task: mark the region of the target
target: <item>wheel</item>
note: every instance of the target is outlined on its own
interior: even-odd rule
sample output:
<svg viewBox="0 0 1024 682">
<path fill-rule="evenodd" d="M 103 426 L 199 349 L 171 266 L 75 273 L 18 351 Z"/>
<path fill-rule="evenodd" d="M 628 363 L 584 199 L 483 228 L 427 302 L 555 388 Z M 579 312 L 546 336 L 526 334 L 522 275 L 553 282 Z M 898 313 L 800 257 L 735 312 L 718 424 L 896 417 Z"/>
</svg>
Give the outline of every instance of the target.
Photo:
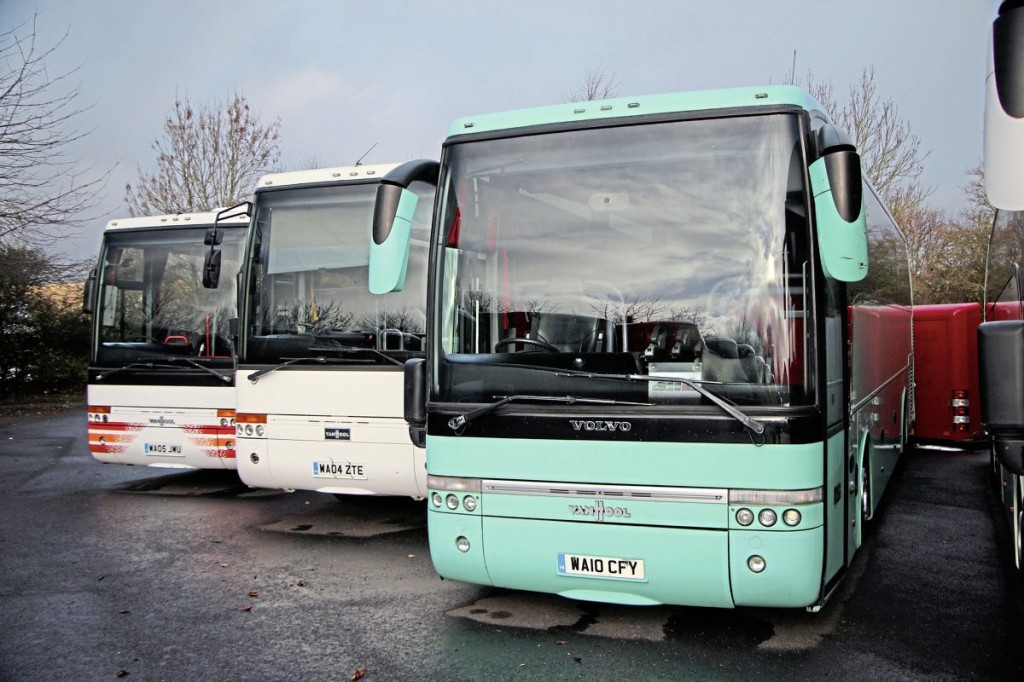
<svg viewBox="0 0 1024 682">
<path fill-rule="evenodd" d="M 557 353 L 561 352 L 558 348 L 551 344 L 538 340 L 520 337 L 504 339 L 495 344 L 494 351 L 499 353 L 499 349 L 505 346 L 519 343 L 530 346 L 534 346 L 549 352 Z"/>
</svg>

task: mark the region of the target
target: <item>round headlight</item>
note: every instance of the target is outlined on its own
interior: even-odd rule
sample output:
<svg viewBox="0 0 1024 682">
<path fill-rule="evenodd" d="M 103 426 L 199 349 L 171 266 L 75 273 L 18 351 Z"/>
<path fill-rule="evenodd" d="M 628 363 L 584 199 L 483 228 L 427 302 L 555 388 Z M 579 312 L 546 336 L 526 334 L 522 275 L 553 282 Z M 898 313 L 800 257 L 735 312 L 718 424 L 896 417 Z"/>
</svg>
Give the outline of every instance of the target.
<svg viewBox="0 0 1024 682">
<path fill-rule="evenodd" d="M 777 520 L 777 515 L 773 509 L 764 509 L 759 512 L 758 518 L 761 524 L 767 527 L 773 526 Z"/>
<path fill-rule="evenodd" d="M 735 517 L 738 524 L 742 526 L 748 526 L 753 523 L 754 515 L 750 509 L 742 508 L 737 511 Z"/>
<path fill-rule="evenodd" d="M 253 435 L 253 428 L 252 424 L 246 424 L 245 427 L 245 433 L 248 437 Z"/>
<path fill-rule="evenodd" d="M 443 500 L 441 494 L 437 492 L 432 492 L 431 498 L 432 504 L 436 507 L 441 507 Z"/>
<path fill-rule="evenodd" d="M 748 558 L 747 564 L 749 569 L 750 570 L 755 573 L 760 573 L 764 571 L 766 567 L 766 563 L 762 556 L 757 555 L 753 555 Z"/>
<path fill-rule="evenodd" d="M 255 426 L 255 434 L 259 437 L 260 437 L 264 436 L 265 432 L 265 428 L 262 424 Z"/>
<path fill-rule="evenodd" d="M 251 453 L 250 456 L 250 461 L 254 464 L 258 464 L 260 460 L 259 454 L 255 453 Z"/>
<path fill-rule="evenodd" d="M 456 541 L 456 545 L 458 550 L 462 552 L 467 552 L 470 548 L 470 543 L 468 539 L 463 536 L 459 536 Z"/>
<path fill-rule="evenodd" d="M 220 423 L 221 427 L 226 427 L 230 424 L 229 423 L 227 418 L 221 418 Z"/>
<path fill-rule="evenodd" d="M 446 498 L 446 504 L 449 509 L 454 510 L 458 508 L 459 502 L 457 496 L 453 494 L 449 494 Z"/>
<path fill-rule="evenodd" d="M 787 526 L 795 526 L 799 524 L 802 517 L 799 511 L 795 509 L 789 509 L 784 511 L 782 519 Z"/>
<path fill-rule="evenodd" d="M 466 510 L 471 512 L 475 510 L 477 506 L 477 501 L 472 495 L 468 495 L 463 498 L 463 505 Z"/>
</svg>

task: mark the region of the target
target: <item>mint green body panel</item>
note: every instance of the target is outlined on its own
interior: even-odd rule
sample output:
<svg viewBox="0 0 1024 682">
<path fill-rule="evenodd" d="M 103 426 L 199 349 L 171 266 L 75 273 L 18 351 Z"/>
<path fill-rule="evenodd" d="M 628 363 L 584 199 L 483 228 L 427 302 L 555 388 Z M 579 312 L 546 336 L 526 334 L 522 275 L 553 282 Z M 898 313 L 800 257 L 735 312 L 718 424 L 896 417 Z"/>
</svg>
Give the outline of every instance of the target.
<svg viewBox="0 0 1024 682">
<path fill-rule="evenodd" d="M 571 103 L 466 117 L 455 120 L 449 130 L 449 138 L 467 134 L 522 128 L 532 126 L 636 116 L 645 116 L 707 110 L 717 110 L 742 107 L 791 105 L 802 109 L 823 111 L 823 107 L 800 88 L 790 86 L 764 86 L 689 92 Z"/>
<path fill-rule="evenodd" d="M 832 579 L 845 565 L 846 548 L 846 506 L 851 504 L 850 510 L 855 513 L 857 500 L 855 495 L 849 495 L 847 485 L 845 435 L 841 430 L 827 441 L 827 473 L 828 481 L 825 488 L 824 505 L 828 526 L 825 573 L 826 580 Z M 839 499 L 835 500 L 835 492 L 838 485 Z"/>
<path fill-rule="evenodd" d="M 373 294 L 384 294 L 394 291 L 401 291 L 404 287 L 408 266 L 409 250 L 411 241 L 412 223 L 419 196 L 408 190 L 403 190 L 399 201 L 399 205 L 388 238 L 380 245 L 370 240 L 370 249 L 368 279 L 369 291 Z"/>
<path fill-rule="evenodd" d="M 484 546 L 482 524 L 483 516 L 471 514 L 445 513 L 428 507 L 428 539 L 433 563 L 439 575 L 445 578 L 481 585 L 493 585 L 484 560 Z M 455 542 L 458 537 L 466 537 L 470 543 L 469 552 L 462 552 L 457 549 Z"/>
<path fill-rule="evenodd" d="M 601 442 L 577 440 L 515 439 L 492 439 L 467 437 L 427 436 L 428 473 L 435 475 L 480 478 L 564 481 L 585 481 L 591 483 L 768 489 L 809 489 L 823 485 L 823 444 L 781 445 L 651 442 Z"/>
<path fill-rule="evenodd" d="M 824 549 L 824 534 L 821 528 L 808 530 L 779 533 L 768 533 L 760 531 L 731 531 L 729 535 L 733 600 L 737 606 L 780 607 L 806 607 L 817 601 L 822 588 L 822 557 Z M 759 574 L 746 569 L 747 558 L 753 555 L 761 556 L 765 562 L 765 570 Z"/>
<path fill-rule="evenodd" d="M 851 223 L 844 220 L 836 209 L 823 157 L 809 165 L 810 184 L 814 199 L 816 218 L 815 223 L 822 265 L 827 274 L 840 281 L 853 282 L 865 279 L 868 271 L 868 247 L 866 209 L 862 203 L 859 217 Z"/>
<path fill-rule="evenodd" d="M 483 492 L 467 494 L 478 502 L 473 512 L 430 505 L 428 516 L 430 552 L 440 576 L 472 583 L 555 593 L 572 598 L 627 604 L 677 604 L 720 607 L 742 605 L 805 606 L 816 601 L 823 586 L 826 504 L 831 505 L 831 494 L 826 501 L 800 504 L 728 504 L 728 489 L 805 490 L 822 486 L 822 444 L 756 447 L 742 444 L 563 441 L 428 437 L 428 471 L 433 475 L 484 479 Z M 708 493 L 706 502 L 603 497 L 603 517 L 573 515 L 573 506 L 597 504 L 584 492 L 587 485 L 598 485 L 605 480 L 610 485 L 679 488 Z M 556 571 L 559 553 L 644 561 L 645 579 L 564 575 Z M 564 482 L 574 493 L 534 493 L 526 486 L 513 492 L 488 492 L 490 481 Z M 744 506 L 755 513 L 772 508 L 779 520 L 771 527 L 738 525 L 735 513 Z M 746 565 L 752 552 L 761 555 L 769 568 L 759 576 Z M 783 524 L 783 513 L 791 508 L 802 513 L 796 528 Z M 843 559 L 842 524 L 838 524 L 838 556 Z M 456 548 L 460 536 L 470 540 L 468 552 Z M 614 512 L 628 509 L 628 517 Z"/>
<path fill-rule="evenodd" d="M 633 525 L 641 518 L 644 525 L 674 527 L 685 525 L 689 527 L 722 529 L 728 526 L 728 508 L 724 503 L 718 504 L 683 502 L 645 501 L 629 500 L 631 516 L 627 518 L 608 514 L 602 522 L 607 525 Z M 502 517 L 565 520 L 567 505 L 574 502 L 579 505 L 580 500 L 561 497 L 536 497 L 524 495 L 490 495 L 484 494 L 477 511 L 489 517 Z M 618 503 L 607 501 L 609 507 Z"/>
</svg>

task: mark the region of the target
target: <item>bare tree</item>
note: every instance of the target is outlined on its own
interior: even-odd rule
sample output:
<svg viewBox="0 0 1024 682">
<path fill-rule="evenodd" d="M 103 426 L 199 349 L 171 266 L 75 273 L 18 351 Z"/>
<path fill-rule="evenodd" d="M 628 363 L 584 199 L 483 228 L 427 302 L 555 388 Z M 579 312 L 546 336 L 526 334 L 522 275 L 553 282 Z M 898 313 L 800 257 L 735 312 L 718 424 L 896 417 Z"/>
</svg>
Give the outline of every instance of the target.
<svg viewBox="0 0 1024 682">
<path fill-rule="evenodd" d="M 608 74 L 602 66 L 596 70 L 587 72 L 583 80 L 566 95 L 566 102 L 577 102 L 590 101 L 610 98 L 616 96 L 621 85 L 615 73 Z"/>
<path fill-rule="evenodd" d="M 157 171 L 151 174 L 139 169 L 138 183 L 125 185 L 125 201 L 131 215 L 201 211 L 240 202 L 251 194 L 260 175 L 280 157 L 280 118 L 264 126 L 243 95 L 236 94 L 229 103 L 216 103 L 208 108 L 194 108 L 187 98 L 176 99 L 174 106 L 164 123 L 164 138 L 155 141 L 152 148 L 157 152 Z"/>
<path fill-rule="evenodd" d="M 31 20 L 0 34 L 0 188 L 0 245 L 45 246 L 79 228 L 92 217 L 85 214 L 97 205 L 99 192 L 108 175 L 83 167 L 72 155 L 72 146 L 87 134 L 71 128 L 82 110 L 76 106 L 80 92 L 78 86 L 69 83 L 76 70 L 54 75 L 47 70 L 45 62 L 64 43 L 67 33 L 50 48 L 39 47 L 36 38 L 36 19 L 34 15 Z"/>
<path fill-rule="evenodd" d="M 909 122 L 901 116 L 898 106 L 891 98 L 882 98 L 877 91 L 874 67 L 866 67 L 862 72 L 860 80 L 851 86 L 845 103 L 838 102 L 831 82 L 820 82 L 809 72 L 805 88 L 822 104 L 832 121 L 852 137 L 861 156 L 866 175 L 880 195 L 888 202 L 891 193 L 918 181 L 924 169 L 924 162 L 929 154 L 920 150 L 920 138 L 912 132 Z M 923 201 L 931 192 L 918 188 L 917 192 Z M 790 74 L 788 81 L 797 84 Z"/>
</svg>

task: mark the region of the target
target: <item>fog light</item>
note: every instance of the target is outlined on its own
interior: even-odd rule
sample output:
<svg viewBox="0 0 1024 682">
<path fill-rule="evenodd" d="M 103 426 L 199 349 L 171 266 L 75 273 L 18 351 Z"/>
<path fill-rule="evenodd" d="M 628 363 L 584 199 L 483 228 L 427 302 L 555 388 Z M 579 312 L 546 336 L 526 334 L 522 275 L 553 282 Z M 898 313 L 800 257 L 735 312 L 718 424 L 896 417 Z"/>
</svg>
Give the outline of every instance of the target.
<svg viewBox="0 0 1024 682">
<path fill-rule="evenodd" d="M 442 498 L 441 494 L 437 492 L 432 492 L 431 498 L 432 504 L 436 507 L 441 507 L 442 503 Z"/>
<path fill-rule="evenodd" d="M 795 526 L 799 524 L 802 518 L 800 512 L 795 509 L 789 509 L 784 511 L 783 518 L 784 523 L 789 526 Z"/>
<path fill-rule="evenodd" d="M 777 514 L 772 509 L 764 509 L 760 511 L 758 518 L 761 524 L 767 527 L 771 527 L 777 522 Z"/>
<path fill-rule="evenodd" d="M 760 573 L 764 571 L 766 567 L 766 563 L 762 556 L 757 555 L 753 555 L 748 558 L 747 563 L 749 570 L 755 573 Z"/>
<path fill-rule="evenodd" d="M 104 436 L 100 436 L 99 439 L 99 444 L 102 445 L 106 445 L 106 441 Z"/>
<path fill-rule="evenodd" d="M 228 449 L 234 449 L 235 446 L 235 442 L 230 440 L 225 442 L 225 448 Z"/>
<path fill-rule="evenodd" d="M 257 425 L 255 428 L 255 434 L 259 437 L 260 437 L 264 436 L 265 432 L 265 427 L 262 425 Z"/>
<path fill-rule="evenodd" d="M 453 494 L 449 494 L 446 498 L 446 504 L 449 509 L 454 510 L 458 508 L 459 502 L 457 496 Z"/>
<path fill-rule="evenodd" d="M 469 551 L 470 547 L 470 543 L 467 538 L 463 536 L 459 536 L 456 541 L 456 545 L 458 550 L 465 553 Z"/>
<path fill-rule="evenodd" d="M 250 457 L 250 461 L 254 464 L 258 464 L 260 460 L 259 454 L 255 453 L 251 453 L 249 459 Z"/>
<path fill-rule="evenodd" d="M 239 437 L 244 435 L 244 430 L 242 426 L 240 425 L 236 425 L 236 433 Z"/>
<path fill-rule="evenodd" d="M 471 512 L 475 510 L 477 506 L 477 502 L 475 498 L 469 495 L 468 495 L 463 498 L 463 505 L 466 510 Z"/>
<path fill-rule="evenodd" d="M 748 526 L 754 521 L 754 514 L 750 509 L 742 508 L 736 512 L 735 518 L 738 524 L 742 526 Z"/>
</svg>

